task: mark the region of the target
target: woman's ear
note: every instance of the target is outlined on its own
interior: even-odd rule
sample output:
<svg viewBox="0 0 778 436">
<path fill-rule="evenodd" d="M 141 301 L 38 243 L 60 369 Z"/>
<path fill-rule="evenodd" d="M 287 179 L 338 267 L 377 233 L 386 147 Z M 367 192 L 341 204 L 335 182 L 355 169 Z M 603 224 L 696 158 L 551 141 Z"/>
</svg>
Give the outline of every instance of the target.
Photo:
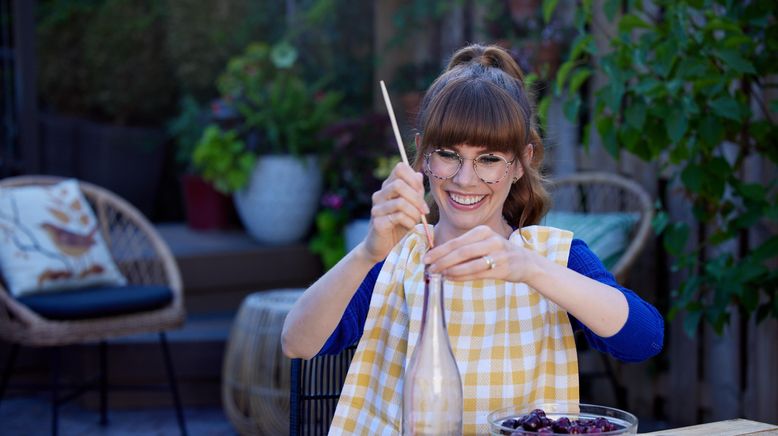
<svg viewBox="0 0 778 436">
<path fill-rule="evenodd" d="M 526 146 L 525 153 L 525 162 L 526 162 L 528 166 L 532 163 L 534 156 L 534 144 L 530 143 Z"/>
<path fill-rule="evenodd" d="M 416 133 L 414 138 L 415 142 L 415 144 L 417 151 L 420 147 L 421 143 L 421 137 L 420 133 Z"/>
</svg>

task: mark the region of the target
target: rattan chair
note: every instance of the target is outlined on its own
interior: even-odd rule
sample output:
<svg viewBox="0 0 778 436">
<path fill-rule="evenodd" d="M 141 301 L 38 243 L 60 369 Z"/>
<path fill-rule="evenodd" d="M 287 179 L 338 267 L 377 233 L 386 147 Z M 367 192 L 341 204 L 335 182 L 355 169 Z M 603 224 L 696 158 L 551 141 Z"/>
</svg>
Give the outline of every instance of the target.
<svg viewBox="0 0 778 436">
<path fill-rule="evenodd" d="M 562 211 L 592 214 L 615 212 L 624 212 L 637 214 L 638 218 L 630 233 L 629 243 L 623 253 L 611 268 L 612 273 L 620 284 L 624 284 L 628 281 L 630 270 L 645 248 L 651 234 L 651 224 L 654 214 L 654 209 L 651 198 L 647 191 L 636 182 L 616 174 L 599 172 L 581 172 L 557 178 L 549 186 L 553 202 L 552 211 Z M 576 340 L 579 356 L 579 367 L 582 400 L 589 401 L 593 394 L 593 380 L 597 378 L 605 378 L 611 386 L 617 406 L 623 409 L 628 408 L 627 394 L 620 362 L 610 356 L 591 350 L 583 335 L 577 335 Z M 595 365 L 597 359 L 586 359 L 586 353 L 595 353 L 600 356 L 601 365 Z"/>
<path fill-rule="evenodd" d="M 356 345 L 352 345 L 337 355 L 327 355 L 315 357 L 309 360 L 297 359 L 292 359 L 290 407 L 290 436 L 327 435 L 350 364 L 356 349 Z"/>
<path fill-rule="evenodd" d="M 20 302 L 8 292 L 0 279 L 0 338 L 11 343 L 10 351 L 0 384 L 0 398 L 1 402 L 21 346 L 52 348 L 52 434 L 58 432 L 58 407 L 84 390 L 99 389 L 100 399 L 101 424 L 107 424 L 107 387 L 106 340 L 141 333 L 158 332 L 165 366 L 176 412 L 176 417 L 182 434 L 186 433 L 185 421 L 164 331 L 182 326 L 185 318 L 181 276 L 171 251 L 146 218 L 133 206 L 110 191 L 86 182 L 79 182 L 81 190 L 91 205 L 99 223 L 99 229 L 115 262 L 130 285 L 161 285 L 169 287 L 173 300 L 165 306 L 151 310 L 70 320 L 47 319 Z M 67 394 L 65 385 L 59 385 L 59 348 L 66 345 L 92 343 L 99 342 L 100 371 L 96 382 L 90 382 Z M 65 179 L 49 176 L 23 176 L 0 180 L 0 187 L 43 186 L 55 184 Z"/>
<path fill-rule="evenodd" d="M 651 233 L 651 222 L 654 215 L 654 209 L 651 198 L 644 188 L 634 181 L 613 173 L 595 172 L 582 172 L 556 178 L 549 186 L 553 201 L 552 211 L 565 211 L 585 213 L 630 212 L 638 214 L 639 218 L 630 235 L 630 241 L 624 252 L 610 270 L 620 283 L 626 281 L 632 266 L 645 247 Z"/>
</svg>

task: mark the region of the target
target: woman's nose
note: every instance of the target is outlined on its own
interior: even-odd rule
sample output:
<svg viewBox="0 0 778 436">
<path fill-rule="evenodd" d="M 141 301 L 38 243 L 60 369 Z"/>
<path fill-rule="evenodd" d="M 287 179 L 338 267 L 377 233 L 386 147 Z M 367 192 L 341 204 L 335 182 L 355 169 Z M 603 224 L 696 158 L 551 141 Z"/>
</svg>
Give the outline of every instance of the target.
<svg viewBox="0 0 778 436">
<path fill-rule="evenodd" d="M 477 185 L 480 180 L 475 170 L 472 160 L 465 160 L 462 164 L 459 170 L 455 175 L 453 179 L 454 182 L 462 186 L 470 186 Z"/>
</svg>

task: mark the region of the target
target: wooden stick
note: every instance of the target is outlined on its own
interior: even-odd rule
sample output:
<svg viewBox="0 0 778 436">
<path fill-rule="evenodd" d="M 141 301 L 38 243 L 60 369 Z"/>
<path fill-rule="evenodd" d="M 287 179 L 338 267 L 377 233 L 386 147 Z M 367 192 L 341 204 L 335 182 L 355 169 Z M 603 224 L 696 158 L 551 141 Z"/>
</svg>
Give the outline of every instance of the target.
<svg viewBox="0 0 778 436">
<path fill-rule="evenodd" d="M 398 147 L 403 161 L 406 165 L 410 165 L 405 151 L 402 139 L 393 109 L 393 107 L 389 97 L 387 89 L 384 81 L 380 79 L 380 84 L 383 96 L 391 122 Z M 434 247 L 434 240 L 432 235 L 429 230 L 426 216 L 422 214 L 421 219 L 430 249 Z"/>
</svg>

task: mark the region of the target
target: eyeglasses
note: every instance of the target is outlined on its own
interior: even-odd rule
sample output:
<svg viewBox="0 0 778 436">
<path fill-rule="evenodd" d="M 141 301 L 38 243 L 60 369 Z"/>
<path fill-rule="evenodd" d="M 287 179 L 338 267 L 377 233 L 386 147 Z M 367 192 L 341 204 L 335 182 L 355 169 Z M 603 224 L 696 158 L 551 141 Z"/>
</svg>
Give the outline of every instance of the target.
<svg viewBox="0 0 778 436">
<path fill-rule="evenodd" d="M 443 149 L 437 149 L 425 154 L 426 169 L 429 174 L 438 179 L 445 180 L 452 178 L 459 172 L 465 160 L 472 160 L 475 173 L 484 183 L 493 184 L 500 182 L 507 174 L 510 166 L 514 163 L 516 159 L 509 161 L 503 157 L 498 155 L 488 153 L 480 155 L 473 159 L 465 159 L 456 152 L 451 150 Z"/>
</svg>

